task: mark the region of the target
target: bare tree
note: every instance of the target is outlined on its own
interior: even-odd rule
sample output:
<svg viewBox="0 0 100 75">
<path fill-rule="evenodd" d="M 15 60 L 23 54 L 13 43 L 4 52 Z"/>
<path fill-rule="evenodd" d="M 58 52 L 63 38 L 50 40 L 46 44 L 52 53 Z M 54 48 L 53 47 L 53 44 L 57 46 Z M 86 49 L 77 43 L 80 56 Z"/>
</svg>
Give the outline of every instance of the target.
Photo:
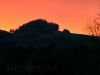
<svg viewBox="0 0 100 75">
<path fill-rule="evenodd" d="M 85 29 L 87 32 L 89 34 L 93 36 L 100 36 L 100 21 L 99 23 L 100 19 L 100 15 L 99 18 L 96 18 L 92 20 L 89 19 L 86 25 Z"/>
</svg>

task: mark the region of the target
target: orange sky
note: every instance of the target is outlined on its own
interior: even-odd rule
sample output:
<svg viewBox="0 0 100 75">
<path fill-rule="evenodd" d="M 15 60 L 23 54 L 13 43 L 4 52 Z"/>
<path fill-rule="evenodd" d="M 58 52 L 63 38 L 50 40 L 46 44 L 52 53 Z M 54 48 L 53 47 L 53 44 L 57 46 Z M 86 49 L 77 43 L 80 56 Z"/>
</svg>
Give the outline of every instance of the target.
<svg viewBox="0 0 100 75">
<path fill-rule="evenodd" d="M 15 29 L 19 27 L 21 25 L 29 21 L 40 18 L 47 19 L 48 21 L 58 23 L 60 26 L 60 30 L 63 30 L 64 28 L 68 29 L 72 32 L 77 33 L 83 33 L 81 34 L 85 33 L 84 29 L 84 25 L 85 25 L 88 19 L 88 17 L 94 17 L 96 14 L 98 9 L 98 5 L 100 1 L 98 0 L 0 0 L 0 29 L 3 29 L 9 31 L 11 29 Z"/>
</svg>

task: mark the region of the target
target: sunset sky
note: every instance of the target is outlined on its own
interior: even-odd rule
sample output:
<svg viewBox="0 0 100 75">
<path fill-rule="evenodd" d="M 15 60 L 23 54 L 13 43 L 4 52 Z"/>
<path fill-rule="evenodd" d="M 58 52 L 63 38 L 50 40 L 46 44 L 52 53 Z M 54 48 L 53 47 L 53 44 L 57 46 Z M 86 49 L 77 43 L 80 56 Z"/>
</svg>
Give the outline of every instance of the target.
<svg viewBox="0 0 100 75">
<path fill-rule="evenodd" d="M 45 19 L 48 21 L 53 22 L 54 22 L 60 25 L 60 30 L 63 30 L 64 28 L 68 29 L 72 32 L 75 33 L 79 33 L 84 34 L 85 32 L 84 27 L 89 17 L 91 18 L 95 17 L 98 12 L 99 8 L 100 8 L 99 5 L 100 1 L 98 0 L 0 0 L 0 29 L 6 30 L 9 31 L 11 29 L 15 29 L 19 27 L 21 25 L 29 21 L 40 18 Z"/>
</svg>

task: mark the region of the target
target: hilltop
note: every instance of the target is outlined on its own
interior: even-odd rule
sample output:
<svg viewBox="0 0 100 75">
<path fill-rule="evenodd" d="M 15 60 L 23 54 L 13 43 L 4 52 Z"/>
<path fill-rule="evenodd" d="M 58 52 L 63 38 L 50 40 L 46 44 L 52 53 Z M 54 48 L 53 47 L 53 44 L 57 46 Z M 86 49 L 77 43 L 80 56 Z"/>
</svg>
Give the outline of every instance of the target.
<svg viewBox="0 0 100 75">
<path fill-rule="evenodd" d="M 71 73 L 69 74 L 76 75 L 97 75 L 99 72 L 100 67 L 98 68 L 100 61 L 100 38 L 98 37 L 91 36 L 87 35 L 75 34 L 70 32 L 69 30 L 65 29 L 63 31 L 59 31 L 59 25 L 55 23 L 51 23 L 46 21 L 47 20 L 40 19 L 36 19 L 38 20 L 31 21 L 27 23 L 24 24 L 14 31 L 12 33 L 4 31 L 1 30 L 0 33 L 0 65 L 1 63 L 2 67 L 3 72 L 5 69 L 4 65 L 8 65 L 9 69 L 13 68 L 9 65 L 16 65 L 17 69 L 23 65 L 24 65 L 24 69 L 28 72 L 30 71 L 34 74 L 33 70 L 34 71 L 37 73 L 41 72 L 47 74 L 52 73 L 65 75 Z M 37 72 L 37 70 L 31 67 L 39 67 L 38 70 L 40 72 Z M 27 65 L 30 65 L 28 69 L 27 66 Z M 45 68 L 48 67 L 49 69 L 49 70 Z M 14 68 L 13 70 L 15 71 Z"/>
</svg>

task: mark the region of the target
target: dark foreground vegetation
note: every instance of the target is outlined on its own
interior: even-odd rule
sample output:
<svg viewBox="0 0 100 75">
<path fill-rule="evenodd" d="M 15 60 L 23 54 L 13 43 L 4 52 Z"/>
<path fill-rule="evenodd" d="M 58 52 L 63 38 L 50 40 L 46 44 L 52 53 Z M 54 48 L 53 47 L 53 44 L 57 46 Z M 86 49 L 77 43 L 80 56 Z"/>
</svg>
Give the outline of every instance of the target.
<svg viewBox="0 0 100 75">
<path fill-rule="evenodd" d="M 69 31 L 65 29 L 64 31 L 58 31 L 59 27 L 57 24 L 53 23 L 49 23 L 46 21 L 41 19 L 37 19 L 39 20 L 32 21 L 23 25 L 17 29 L 11 32 L 12 33 L 0 30 L 0 73 L 6 74 L 7 72 L 7 75 L 32 75 L 36 74 L 43 75 L 53 75 L 51 74 L 58 75 L 100 75 L 100 38 L 91 36 L 76 34 L 70 33 Z"/>
</svg>

